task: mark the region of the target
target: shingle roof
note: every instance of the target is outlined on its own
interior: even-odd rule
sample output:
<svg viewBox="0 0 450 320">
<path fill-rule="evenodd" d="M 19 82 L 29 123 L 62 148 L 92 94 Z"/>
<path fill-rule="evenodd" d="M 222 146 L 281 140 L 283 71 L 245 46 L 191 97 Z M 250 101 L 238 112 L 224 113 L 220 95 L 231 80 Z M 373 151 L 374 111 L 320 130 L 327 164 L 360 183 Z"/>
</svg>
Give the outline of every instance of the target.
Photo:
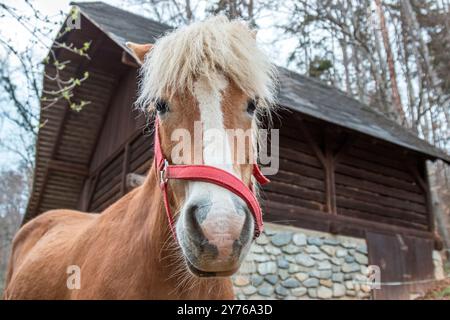
<svg viewBox="0 0 450 320">
<path fill-rule="evenodd" d="M 432 158 L 440 158 L 450 163 L 450 156 L 443 151 L 431 145 L 380 113 L 360 102 L 348 96 L 338 89 L 325 85 L 319 81 L 279 67 L 280 86 L 278 100 L 279 104 L 291 109 L 307 115 L 316 118 L 387 141 L 405 148 L 425 154 Z M 125 41 L 131 41 L 140 43 L 153 42 L 172 28 L 171 27 L 100 2 L 91 2 L 87 3 L 72 3 L 80 8 L 82 14 L 107 34 L 113 41 L 126 50 Z"/>
</svg>

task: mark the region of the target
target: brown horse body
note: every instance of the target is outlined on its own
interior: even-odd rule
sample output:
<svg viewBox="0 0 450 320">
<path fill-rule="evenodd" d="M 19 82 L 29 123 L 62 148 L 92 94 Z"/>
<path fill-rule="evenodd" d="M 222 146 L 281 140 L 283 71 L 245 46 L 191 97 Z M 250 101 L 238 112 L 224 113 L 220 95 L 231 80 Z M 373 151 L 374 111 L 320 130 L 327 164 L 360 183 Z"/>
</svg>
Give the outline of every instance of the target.
<svg viewBox="0 0 450 320">
<path fill-rule="evenodd" d="M 172 237 L 159 186 L 159 171 L 153 166 L 142 186 L 132 191 L 99 215 L 95 215 L 66 210 L 56 210 L 45 213 L 24 225 L 15 237 L 6 283 L 5 298 L 13 299 L 233 299 L 233 288 L 229 276 L 237 271 L 252 243 L 255 223 L 247 204 L 234 193 L 214 184 L 198 181 L 170 181 L 170 209 L 174 212 L 177 241 Z M 147 109 L 156 110 L 162 155 L 172 164 L 217 166 L 239 179 L 247 186 L 252 185 L 252 160 L 256 159 L 255 139 L 259 112 L 269 109 L 273 91 L 273 70 L 265 55 L 257 48 L 254 33 L 245 25 L 219 17 L 181 29 L 160 39 L 155 45 L 129 45 L 135 57 L 144 63 L 139 102 Z M 194 135 L 183 147 L 180 158 L 174 134 L 178 132 L 184 137 Z M 233 145 L 236 136 L 227 136 L 230 130 L 237 130 L 242 137 L 249 131 L 249 141 Z M 195 138 L 196 132 L 201 132 L 202 136 Z"/>
<path fill-rule="evenodd" d="M 199 278 L 192 276 L 186 280 L 186 274 L 177 274 L 174 248 L 163 245 L 172 239 L 161 200 L 160 188 L 154 188 L 157 184 L 155 171 L 153 167 L 144 184 L 132 191 L 99 215 L 95 215 L 67 210 L 56 210 L 47 212 L 26 224 L 19 232 L 14 240 L 13 255 L 10 262 L 5 298 L 10 299 L 202 299 L 230 299 L 234 298 L 232 285 L 229 278 Z M 81 271 L 81 282 L 80 289 L 69 289 L 66 282 L 69 276 L 66 268 L 71 265 L 79 266 Z"/>
</svg>

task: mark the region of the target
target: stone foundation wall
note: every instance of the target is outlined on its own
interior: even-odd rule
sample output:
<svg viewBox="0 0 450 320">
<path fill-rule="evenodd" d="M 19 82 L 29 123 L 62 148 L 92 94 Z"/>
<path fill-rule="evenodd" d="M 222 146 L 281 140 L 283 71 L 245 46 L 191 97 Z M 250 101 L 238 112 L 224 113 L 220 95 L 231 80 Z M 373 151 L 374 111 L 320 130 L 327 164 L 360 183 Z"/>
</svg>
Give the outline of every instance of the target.
<svg viewBox="0 0 450 320">
<path fill-rule="evenodd" d="M 274 224 L 265 224 L 265 231 L 256 241 L 239 271 L 233 278 L 237 299 L 366 299 L 370 298 L 370 288 L 359 283 L 364 281 L 368 266 L 367 247 L 364 239 L 351 238 L 296 228 L 282 226 Z"/>
</svg>

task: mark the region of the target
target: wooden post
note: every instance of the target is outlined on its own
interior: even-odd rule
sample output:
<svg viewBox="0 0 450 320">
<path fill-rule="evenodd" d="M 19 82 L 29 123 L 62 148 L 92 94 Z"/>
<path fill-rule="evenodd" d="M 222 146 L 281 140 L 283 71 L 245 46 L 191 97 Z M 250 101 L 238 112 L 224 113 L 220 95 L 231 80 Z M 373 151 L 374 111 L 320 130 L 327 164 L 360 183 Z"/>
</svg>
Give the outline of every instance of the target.
<svg viewBox="0 0 450 320">
<path fill-rule="evenodd" d="M 337 214 L 336 198 L 335 175 L 335 166 L 333 148 L 333 142 L 329 133 L 326 129 L 325 136 L 325 160 L 326 182 L 326 186 L 327 204 L 328 212 L 333 214 Z"/>
<path fill-rule="evenodd" d="M 425 169 L 425 166 L 421 166 L 421 170 L 418 169 L 419 164 L 417 162 L 413 163 L 409 160 L 405 160 L 408 168 L 415 180 L 417 184 L 418 184 L 425 194 L 428 217 L 428 227 L 430 232 L 435 232 L 434 213 L 430 185 L 428 179 L 428 175 Z M 422 171 L 423 175 L 420 175 Z"/>
</svg>

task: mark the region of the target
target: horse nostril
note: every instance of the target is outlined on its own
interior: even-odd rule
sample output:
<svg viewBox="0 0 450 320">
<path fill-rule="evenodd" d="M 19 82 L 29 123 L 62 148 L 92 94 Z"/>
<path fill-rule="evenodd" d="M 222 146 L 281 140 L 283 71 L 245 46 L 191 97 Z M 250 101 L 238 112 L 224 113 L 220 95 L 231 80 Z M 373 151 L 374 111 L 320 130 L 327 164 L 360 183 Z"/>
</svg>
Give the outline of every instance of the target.
<svg viewBox="0 0 450 320">
<path fill-rule="evenodd" d="M 186 216 L 187 226 L 193 229 L 198 232 L 200 232 L 201 231 L 200 224 L 197 218 L 197 212 L 198 206 L 194 204 L 192 204 L 188 206 L 186 210 Z"/>
</svg>

